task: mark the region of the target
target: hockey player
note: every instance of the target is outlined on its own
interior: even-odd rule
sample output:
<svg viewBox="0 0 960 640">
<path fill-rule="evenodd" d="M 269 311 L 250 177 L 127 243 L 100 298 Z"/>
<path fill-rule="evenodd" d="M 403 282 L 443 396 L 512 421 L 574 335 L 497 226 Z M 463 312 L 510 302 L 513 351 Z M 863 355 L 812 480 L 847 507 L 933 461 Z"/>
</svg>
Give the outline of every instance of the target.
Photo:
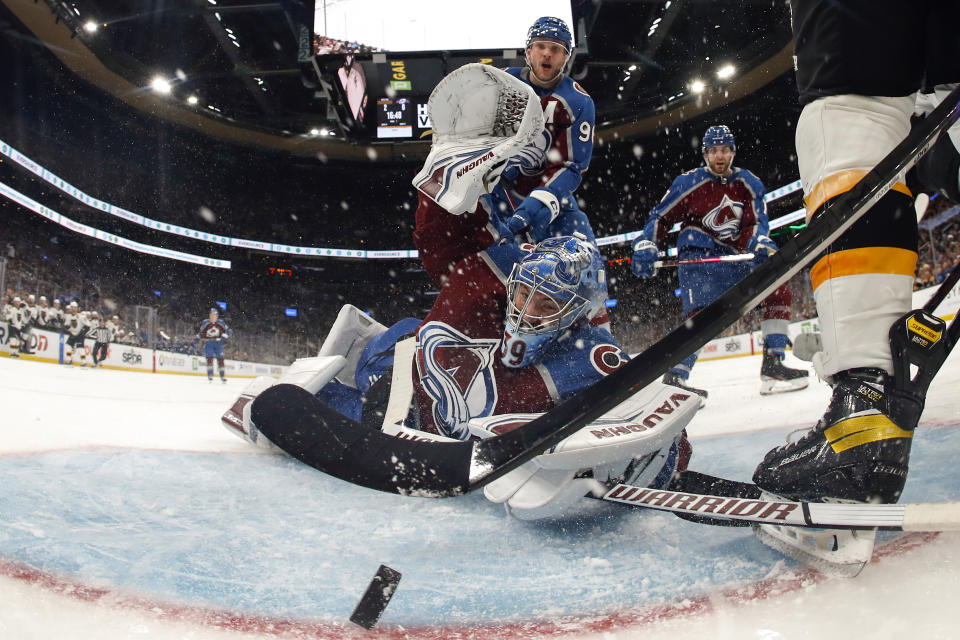
<svg viewBox="0 0 960 640">
<path fill-rule="evenodd" d="M 7 324 L 8 330 L 7 343 L 11 357 L 19 357 L 22 344 L 22 337 L 23 329 L 27 321 L 27 318 L 22 300 L 19 296 L 14 296 L 10 302 L 4 306 L 4 320 Z"/>
<path fill-rule="evenodd" d="M 204 342 L 204 352 L 206 359 L 208 380 L 212 382 L 214 373 L 214 359 L 216 359 L 221 381 L 226 384 L 223 342 L 230 337 L 230 332 L 226 323 L 219 319 L 219 311 L 215 308 L 210 308 L 209 317 L 202 322 L 196 337 Z"/>
<path fill-rule="evenodd" d="M 86 356 L 85 337 L 90 328 L 79 312 L 79 306 L 76 301 L 71 301 L 67 306 L 64 316 L 64 324 L 67 334 L 64 355 L 64 364 L 73 365 L 76 356 L 79 356 L 81 368 L 86 366 Z"/>
<path fill-rule="evenodd" d="M 756 469 L 753 480 L 762 488 L 777 495 L 816 501 L 844 500 L 891 503 L 898 501 L 907 476 L 912 437 L 926 399 L 913 388 L 909 379 L 897 379 L 889 339 L 890 326 L 911 309 L 918 243 L 917 226 L 910 190 L 901 181 L 885 194 L 813 266 L 811 273 L 824 346 L 814 361 L 815 367 L 834 389 L 824 416 L 804 437 L 770 451 Z M 955 32 L 960 20 L 960 4 L 951 0 L 906 4 L 891 0 L 851 0 L 841 5 L 820 0 L 792 0 L 798 87 L 803 108 L 796 130 L 797 155 L 808 218 L 814 223 L 827 204 L 847 192 L 909 133 L 916 92 L 937 93 L 960 81 L 960 41 Z M 865 564 L 870 558 L 874 533 L 865 531 L 852 536 L 829 531 L 827 544 L 799 540 L 763 526 L 780 548 L 832 562 L 840 552 Z M 959 128 L 956 124 L 937 145 L 943 161 L 931 170 L 942 189 L 956 192 Z"/>
<path fill-rule="evenodd" d="M 30 354 L 31 334 L 33 329 L 38 326 L 39 315 L 40 309 L 34 294 L 28 294 L 25 304 L 21 305 L 23 317 L 23 325 L 21 330 L 20 343 L 21 352 Z"/>
<path fill-rule="evenodd" d="M 64 312 L 61 301 L 60 299 L 54 299 L 52 305 L 49 309 L 47 316 L 47 328 L 54 331 L 62 332 L 64 327 Z"/>
<path fill-rule="evenodd" d="M 708 128 L 702 139 L 702 153 L 706 165 L 678 175 L 660 202 L 653 209 L 641 235 L 634 241 L 631 267 L 635 276 L 647 278 L 655 276 L 660 247 L 664 246 L 669 230 L 676 224 L 680 224 L 677 246 L 679 260 L 690 260 L 752 252 L 756 257 L 750 262 L 715 262 L 679 266 L 678 272 L 683 310 L 688 317 L 712 302 L 776 251 L 776 244 L 767 236 L 769 225 L 764 202 L 765 187 L 751 171 L 733 166 L 737 142 L 728 126 L 716 125 Z M 787 330 L 791 315 L 792 294 L 784 284 L 764 300 L 761 324 L 764 345 L 761 369 L 761 395 L 801 389 L 808 385 L 808 371 L 789 368 L 782 363 L 788 342 Z M 671 369 L 664 377 L 664 382 L 685 388 L 707 398 L 707 391 L 688 386 L 686 382 L 698 355 L 695 351 Z"/>
<path fill-rule="evenodd" d="M 593 243 L 597 240 L 585 214 L 580 210 L 574 193 L 590 163 L 594 136 L 594 103 L 580 85 L 564 73 L 572 52 L 572 34 L 562 19 L 542 16 L 528 30 L 525 49 L 527 66 L 506 68 L 507 72 L 531 86 L 539 98 L 544 114 L 545 126 L 541 135 L 509 162 L 499 184 L 492 192 L 496 210 L 513 233 L 528 231 L 531 240 L 536 243 L 547 237 L 581 232 Z"/>
<path fill-rule="evenodd" d="M 582 235 L 551 237 L 534 246 L 518 244 L 481 193 L 496 182 L 495 156 L 488 173 L 450 170 L 448 165 L 432 165 L 436 157 L 451 159 L 443 147 L 443 139 L 463 150 L 475 141 L 444 138 L 444 120 L 432 109 L 430 115 L 439 134 L 421 175 L 445 174 L 452 183 L 422 182 L 433 194 L 419 189 L 414 238 L 422 264 L 441 292 L 424 320 L 407 318 L 387 329 L 348 306 L 343 309 L 321 348 L 321 357 L 295 362 L 281 380 L 300 385 L 342 414 L 400 437 L 437 440 L 492 436 L 523 423 L 523 416 L 545 411 L 620 367 L 628 359 L 607 328 L 605 268 L 599 250 Z M 507 475 L 485 488 L 487 498 L 504 503 L 518 518 L 531 519 L 558 515 L 590 491 L 589 484 L 626 478 L 642 485 L 665 486 L 675 469 L 684 469 L 690 452 L 683 429 L 699 408 L 698 397 L 658 383 L 640 392 L 649 409 L 667 402 L 667 410 L 649 422 L 657 428 L 624 430 L 611 440 L 589 433 L 575 442 L 565 441 L 563 454 L 553 458 L 549 468 L 532 466 Z M 501 82 L 512 91 L 520 82 L 503 72 L 475 65 L 452 73 L 450 83 L 464 90 L 438 102 L 452 105 L 449 114 L 470 119 L 462 128 L 475 134 L 485 116 L 468 111 L 475 104 L 498 104 L 494 101 L 470 100 L 475 81 L 488 89 Z M 229 430 L 258 445 L 265 441 L 250 420 L 249 400 L 272 382 L 252 384 L 222 418 Z M 474 195 L 450 200 L 452 212 L 433 199 L 441 190 Z M 542 110 L 527 107 L 524 117 L 542 121 Z M 509 158 L 515 150 L 508 142 L 493 146 Z M 430 101 L 450 86 L 440 83 Z M 539 127 L 517 127 L 539 136 Z"/>
<path fill-rule="evenodd" d="M 121 328 L 121 323 L 120 319 L 118 315 L 114 315 L 106 321 L 106 326 L 111 331 L 113 336 L 116 337 Z"/>
<path fill-rule="evenodd" d="M 45 296 L 41 295 L 38 302 L 36 320 L 36 326 L 45 329 L 52 329 L 51 322 L 51 308 L 48 300 Z"/>
</svg>

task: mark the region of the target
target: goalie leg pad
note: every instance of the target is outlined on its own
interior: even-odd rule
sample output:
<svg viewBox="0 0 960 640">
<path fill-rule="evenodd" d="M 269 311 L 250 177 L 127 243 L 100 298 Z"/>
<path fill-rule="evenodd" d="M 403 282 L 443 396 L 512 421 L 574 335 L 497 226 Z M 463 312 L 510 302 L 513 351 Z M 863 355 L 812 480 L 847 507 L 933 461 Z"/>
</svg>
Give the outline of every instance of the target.
<svg viewBox="0 0 960 640">
<path fill-rule="evenodd" d="M 221 417 L 221 424 L 232 434 L 262 449 L 278 452 L 283 452 L 262 436 L 250 418 L 252 402 L 263 391 L 277 384 L 284 383 L 294 384 L 303 388 L 315 395 L 324 386 L 333 379 L 343 367 L 345 360 L 342 356 L 323 357 L 297 359 L 279 379 L 263 376 L 257 377 L 247 385 L 233 404 Z"/>
<path fill-rule="evenodd" d="M 541 469 L 512 497 L 506 503 L 508 513 L 521 520 L 534 520 L 546 518 L 554 518 L 565 514 L 586 495 L 592 492 L 599 497 L 605 493 L 605 488 L 593 478 L 577 478 L 573 470 L 545 470 Z"/>
<path fill-rule="evenodd" d="M 352 305 L 346 304 L 341 309 L 318 353 L 318 357 L 341 356 L 345 357 L 345 364 L 338 376 L 341 382 L 356 389 L 355 373 L 362 353 L 367 344 L 376 336 L 386 331 L 387 327 L 379 323 Z"/>
<path fill-rule="evenodd" d="M 600 482 L 629 475 L 633 481 L 645 485 L 668 481 L 678 461 L 678 450 L 674 443 L 683 438 L 683 429 L 700 407 L 699 396 L 661 383 L 654 383 L 553 448 L 484 487 L 485 497 L 494 502 L 506 502 L 510 512 L 518 518 L 528 520 L 559 515 L 592 490 L 603 487 Z M 496 435 L 535 418 L 537 414 L 515 414 L 476 419 L 470 421 L 471 434 L 481 437 Z M 589 469 L 593 478 L 576 477 Z"/>
</svg>

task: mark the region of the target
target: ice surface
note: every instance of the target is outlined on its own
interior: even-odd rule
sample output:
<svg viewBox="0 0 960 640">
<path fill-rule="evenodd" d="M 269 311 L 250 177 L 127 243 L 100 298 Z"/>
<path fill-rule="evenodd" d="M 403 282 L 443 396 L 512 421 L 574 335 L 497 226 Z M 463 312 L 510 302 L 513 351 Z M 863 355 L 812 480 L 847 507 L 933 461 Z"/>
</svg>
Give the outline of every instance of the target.
<svg viewBox="0 0 960 640">
<path fill-rule="evenodd" d="M 760 545 L 746 529 L 699 526 L 671 516 L 585 500 L 582 516 L 552 523 L 526 523 L 506 518 L 501 508 L 476 495 L 440 500 L 385 495 L 336 481 L 282 456 L 261 455 L 221 428 L 218 418 L 246 382 L 208 383 L 205 378 L 87 370 L 0 359 L 0 613 L 0 638 L 164 638 L 375 637 L 345 622 L 381 562 L 404 576 L 377 629 L 391 637 L 534 637 L 556 633 L 578 638 L 760 638 L 953 637 L 953 603 L 960 592 L 960 535 L 882 535 L 878 558 L 855 580 L 826 579 Z M 816 380 L 805 390 L 778 396 L 759 396 L 759 356 L 698 363 L 690 383 L 710 390 L 709 404 L 691 422 L 695 469 L 746 480 L 757 460 L 792 429 L 813 424 L 825 406 L 829 390 Z M 917 437 L 904 501 L 957 500 L 960 474 L 952 459 L 960 448 L 960 365 L 955 353 L 933 385 Z"/>
</svg>

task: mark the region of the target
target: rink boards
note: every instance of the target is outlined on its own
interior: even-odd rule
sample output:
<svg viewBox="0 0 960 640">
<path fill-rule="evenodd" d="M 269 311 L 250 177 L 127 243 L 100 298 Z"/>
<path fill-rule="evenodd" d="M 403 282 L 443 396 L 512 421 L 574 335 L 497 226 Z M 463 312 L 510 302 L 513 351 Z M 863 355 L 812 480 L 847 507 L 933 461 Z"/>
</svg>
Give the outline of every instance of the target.
<svg viewBox="0 0 960 640">
<path fill-rule="evenodd" d="M 99 365 L 104 368 L 147 373 L 159 373 L 189 375 L 206 375 L 206 357 L 191 355 L 116 343 L 108 345 L 107 356 Z M 35 328 L 21 338 L 29 341 L 29 354 L 18 354 L 21 359 L 65 365 L 66 335 Z M 226 375 L 230 377 L 249 378 L 260 376 L 280 376 L 287 367 L 246 361 L 225 359 Z M 0 357 L 10 357 L 11 351 L 8 344 L 9 331 L 7 323 L 0 322 Z M 88 362 L 92 362 L 91 355 L 95 340 L 87 338 L 84 342 Z M 78 358 L 74 358 L 73 366 L 80 366 Z"/>
<path fill-rule="evenodd" d="M 755 331 L 749 333 L 717 338 L 708 342 L 700 352 L 698 359 L 702 361 L 761 354 L 763 350 L 763 337 L 761 331 Z M 936 309 L 936 315 L 945 320 L 949 320 L 955 316 L 960 304 L 960 285 L 956 285 Z M 792 340 L 796 335 L 803 333 L 820 332 L 819 318 L 811 318 L 789 324 L 788 334 Z M 915 291 L 913 295 L 913 308 L 921 308 L 930 298 L 938 287 L 930 287 L 921 290 Z"/>
</svg>

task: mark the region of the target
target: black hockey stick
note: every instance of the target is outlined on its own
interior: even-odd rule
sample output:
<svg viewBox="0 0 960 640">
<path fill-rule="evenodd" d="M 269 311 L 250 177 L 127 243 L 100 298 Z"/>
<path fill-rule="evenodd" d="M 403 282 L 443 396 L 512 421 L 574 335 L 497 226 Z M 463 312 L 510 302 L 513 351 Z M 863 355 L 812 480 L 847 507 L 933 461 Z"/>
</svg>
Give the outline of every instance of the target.
<svg viewBox="0 0 960 640">
<path fill-rule="evenodd" d="M 480 441 L 453 443 L 400 440 L 350 420 L 325 407 L 309 393 L 293 385 L 278 385 L 262 393 L 252 405 L 252 419 L 262 433 L 286 452 L 313 467 L 347 481 L 383 491 L 439 497 L 461 494 L 489 483 L 563 440 L 660 377 L 669 367 L 696 350 L 752 308 L 821 253 L 894 186 L 899 176 L 912 166 L 960 116 L 960 89 L 955 90 L 850 191 L 830 202 L 801 234 L 784 244 L 770 259 L 715 301 L 630 362 L 533 421 L 506 434 Z"/>
</svg>

